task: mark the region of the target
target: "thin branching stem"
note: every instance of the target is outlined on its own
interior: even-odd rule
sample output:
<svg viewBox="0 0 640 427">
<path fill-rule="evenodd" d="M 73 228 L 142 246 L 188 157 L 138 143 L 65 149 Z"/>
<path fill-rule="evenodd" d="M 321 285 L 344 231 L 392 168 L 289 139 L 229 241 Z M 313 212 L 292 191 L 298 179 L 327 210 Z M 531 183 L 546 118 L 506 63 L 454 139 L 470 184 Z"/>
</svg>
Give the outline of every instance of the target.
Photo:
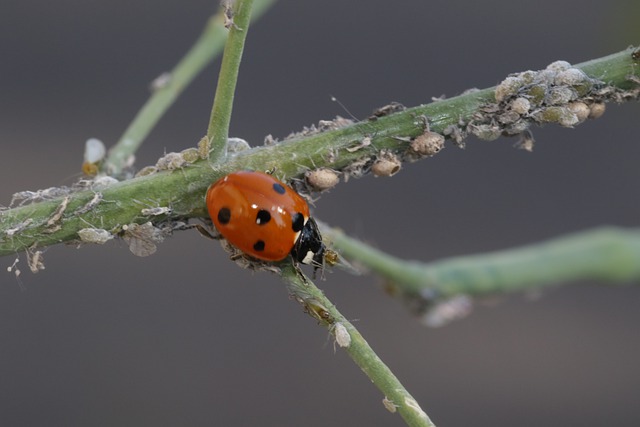
<svg viewBox="0 0 640 427">
<path fill-rule="evenodd" d="M 336 339 L 338 347 L 343 348 L 376 386 L 384 394 L 384 404 L 389 410 L 398 412 L 409 426 L 420 427 L 435 426 L 427 415 L 385 363 L 381 360 L 358 331 L 335 307 L 315 284 L 290 263 L 283 265 L 282 276 L 288 286 L 289 291 L 293 298 L 301 304 L 307 313 L 328 329 Z"/>
<path fill-rule="evenodd" d="M 210 152 L 210 161 L 216 161 L 225 156 L 234 97 L 238 74 L 250 21 L 252 8 L 253 0 L 235 0 L 231 6 L 227 5 L 227 27 L 229 27 L 229 34 L 225 47 L 207 133 L 211 145 Z"/>
<path fill-rule="evenodd" d="M 470 120 L 481 108 L 494 100 L 494 87 L 415 107 L 373 120 L 368 120 L 327 131 L 304 134 L 273 145 L 262 146 L 237 153 L 227 158 L 224 163 L 214 165 L 205 160 L 197 161 L 177 170 L 162 172 L 129 180 L 98 190 L 94 188 L 69 194 L 70 199 L 55 228 L 48 227 L 47 222 L 64 200 L 60 197 L 0 211 L 0 256 L 15 253 L 34 246 L 41 247 L 78 239 L 78 230 L 91 226 L 116 232 L 125 224 L 159 220 L 142 214 L 139 197 L 143 194 L 147 203 L 157 206 L 172 207 L 172 218 L 206 217 L 204 206 L 204 195 L 210 183 L 233 171 L 242 169 L 263 170 L 275 169 L 281 179 L 301 178 L 307 170 L 323 167 L 328 167 L 348 175 L 362 176 L 382 151 L 402 156 L 410 150 L 410 140 L 425 132 L 423 116 L 428 116 L 432 131 L 443 132 L 448 128 L 457 126 L 461 120 Z M 603 80 L 614 96 L 635 84 L 629 78 L 640 78 L 640 68 L 632 58 L 630 49 L 582 64 L 575 65 L 595 74 L 589 76 Z M 100 203 L 85 211 L 81 208 L 91 201 L 98 191 L 102 195 Z M 628 99 L 611 97 L 604 101 L 623 101 Z"/>
<path fill-rule="evenodd" d="M 357 262 L 369 270 L 386 279 L 389 286 L 405 296 L 410 295 L 422 296 L 426 298 L 446 298 L 462 294 L 475 296 L 537 289 L 566 282 L 582 280 L 594 280 L 611 283 L 631 282 L 640 283 L 640 229 L 626 229 L 608 226 L 559 237 L 542 242 L 495 252 L 449 258 L 430 262 L 404 261 L 369 246 L 333 229 L 323 228 L 323 234 L 342 255 Z"/>
<path fill-rule="evenodd" d="M 224 25 L 226 14 L 222 11 L 209 18 L 203 32 L 187 53 L 173 69 L 161 78 L 159 84 L 152 88 L 153 93 L 137 114 L 118 141 L 110 150 L 104 165 L 104 169 L 113 175 L 118 176 L 131 157 L 135 154 L 142 143 L 168 109 L 197 76 L 213 59 L 219 55 L 225 45 L 228 32 Z M 276 0 L 255 0 L 251 19 L 256 20 L 265 13 Z"/>
</svg>

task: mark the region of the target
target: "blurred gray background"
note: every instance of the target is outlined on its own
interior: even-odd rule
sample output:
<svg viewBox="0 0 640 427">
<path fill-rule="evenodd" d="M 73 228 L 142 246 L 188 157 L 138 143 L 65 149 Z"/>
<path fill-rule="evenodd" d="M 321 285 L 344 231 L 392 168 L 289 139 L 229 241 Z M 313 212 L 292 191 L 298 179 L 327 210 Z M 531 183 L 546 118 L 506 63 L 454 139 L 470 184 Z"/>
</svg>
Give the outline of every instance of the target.
<svg viewBox="0 0 640 427">
<path fill-rule="evenodd" d="M 186 231 L 165 242 L 153 257 L 135 258 L 121 241 L 98 247 L 51 246 L 45 254 L 46 271 L 30 274 L 20 253 L 23 291 L 13 275 L 3 271 L 16 257 L 0 258 L 0 426 L 350 425 L 401 426 L 402 419 L 384 410 L 379 392 L 341 350 L 335 353 L 327 332 L 302 313 L 276 277 L 239 270 L 216 243 Z M 471 87 L 492 87 L 510 72 L 542 68 L 558 58 L 576 63 L 613 53 L 640 42 L 637 24 L 638 2 L 621 0 L 595 3 L 543 0 L 527 3 L 498 0 L 481 2 L 407 1 L 282 1 L 250 29 L 235 102 L 231 133 L 258 145 L 269 132 L 277 137 L 344 112 L 329 96 L 337 96 L 358 118 L 393 100 L 411 107 L 441 95 L 453 96 Z M 320 286 L 360 330 L 438 425 L 547 426 L 640 425 L 640 309 L 640 289 L 633 286 L 607 287 L 591 281 L 547 291 L 536 301 L 517 295 L 479 304 L 470 317 L 441 329 L 424 329 L 400 304 L 384 295 L 375 276 L 352 277 L 334 270 Z M 638 226 L 639 105 L 610 105 L 604 117 L 569 130 L 550 126 L 534 130 L 537 143 L 533 154 L 514 149 L 512 138 L 489 142 L 469 140 L 465 151 L 449 146 L 437 157 L 409 165 L 391 179 L 367 177 L 338 187 L 317 201 L 314 215 L 398 257 L 425 260 L 506 248 L 604 224 Z M 80 170 L 84 141 L 92 136 L 112 145 L 147 98 L 149 81 L 173 66 L 194 41 L 215 6 L 215 1 L 2 1 L 0 13 L 0 204 L 7 206 L 14 192 L 72 183 Z M 184 93 L 139 152 L 138 167 L 154 163 L 163 153 L 193 146 L 206 131 L 219 60 Z"/>
</svg>

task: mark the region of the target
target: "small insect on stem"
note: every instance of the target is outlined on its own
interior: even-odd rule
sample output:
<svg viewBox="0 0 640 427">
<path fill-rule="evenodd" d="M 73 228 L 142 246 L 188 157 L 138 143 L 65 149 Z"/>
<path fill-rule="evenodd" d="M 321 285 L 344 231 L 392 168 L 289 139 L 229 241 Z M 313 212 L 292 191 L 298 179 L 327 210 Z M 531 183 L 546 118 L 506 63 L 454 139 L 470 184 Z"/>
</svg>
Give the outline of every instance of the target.
<svg viewBox="0 0 640 427">
<path fill-rule="evenodd" d="M 162 230 L 154 226 L 150 221 L 141 225 L 134 223 L 122 226 L 122 237 L 129 246 L 130 251 L 136 256 L 145 257 L 151 255 L 156 252 L 157 248 L 156 244 L 160 243 L 164 240 L 164 236 Z"/>
<path fill-rule="evenodd" d="M 89 228 L 84 228 L 79 230 L 77 234 L 82 242 L 87 243 L 103 244 L 115 237 L 108 231 L 103 229 Z"/>
<path fill-rule="evenodd" d="M 95 177 L 99 173 L 101 164 L 106 155 L 106 148 L 103 142 L 95 138 L 91 138 L 86 141 L 85 146 L 84 160 L 82 166 L 82 172 L 88 176 Z"/>
<path fill-rule="evenodd" d="M 382 402 L 384 406 L 389 412 L 394 413 L 397 411 L 397 405 L 394 404 L 393 401 L 390 400 L 385 396 Z"/>
<path fill-rule="evenodd" d="M 299 298 L 298 300 L 304 307 L 305 312 L 315 319 L 319 322 L 329 324 L 331 325 L 335 323 L 335 319 L 329 312 L 325 306 L 320 302 L 314 298 L 306 298 L 308 299 Z"/>
<path fill-rule="evenodd" d="M 335 343 L 339 346 L 343 348 L 348 348 L 351 344 L 351 336 L 348 331 L 344 324 L 340 322 L 336 322 L 333 328 L 334 335 L 335 339 Z"/>
<path fill-rule="evenodd" d="M 172 74 L 168 72 L 163 72 L 150 83 L 149 88 L 150 92 L 155 92 L 165 88 L 171 83 L 172 79 Z"/>
</svg>

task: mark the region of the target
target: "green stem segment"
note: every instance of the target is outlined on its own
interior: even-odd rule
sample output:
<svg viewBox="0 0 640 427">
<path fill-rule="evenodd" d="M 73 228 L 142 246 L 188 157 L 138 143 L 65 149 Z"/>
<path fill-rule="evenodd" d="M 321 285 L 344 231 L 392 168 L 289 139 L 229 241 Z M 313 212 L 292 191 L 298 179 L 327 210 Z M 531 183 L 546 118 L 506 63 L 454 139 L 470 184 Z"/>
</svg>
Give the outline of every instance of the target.
<svg viewBox="0 0 640 427">
<path fill-rule="evenodd" d="M 253 0 L 236 0 L 233 4 L 233 11 L 232 22 L 228 21 L 229 33 L 225 47 L 216 91 L 207 133 L 211 145 L 210 154 L 210 161 L 214 162 L 226 155 L 226 146 L 228 137 L 234 97 L 238 74 L 250 21 Z"/>
<path fill-rule="evenodd" d="M 640 229 L 625 229 L 614 227 L 603 227 L 560 237 L 543 242 L 496 252 L 450 258 L 426 263 L 402 260 L 384 253 L 334 230 L 323 229 L 323 233 L 345 257 L 354 259 L 367 268 L 390 281 L 394 289 L 405 295 L 421 295 L 438 298 L 464 294 L 477 296 L 536 289 L 565 282 L 581 280 L 596 280 L 614 283 L 634 281 L 640 281 Z"/>
<path fill-rule="evenodd" d="M 293 297 L 304 306 L 305 310 L 326 327 L 335 337 L 339 328 L 347 332 L 349 337 L 345 342 L 344 337 L 336 338 L 338 345 L 344 349 L 354 361 L 385 396 L 385 405 L 389 410 L 398 412 L 409 426 L 418 427 L 433 427 L 434 425 L 426 414 L 389 368 L 377 355 L 358 331 L 336 308 L 315 285 L 290 263 L 283 263 L 282 268 L 282 277 L 287 282 L 289 290 Z"/>
<path fill-rule="evenodd" d="M 225 45 L 228 31 L 224 26 L 224 12 L 220 12 L 209 19 L 205 28 L 199 38 L 187 53 L 167 76 L 165 84 L 154 89 L 153 93 L 137 114 L 118 141 L 111 149 L 105 164 L 106 170 L 113 176 L 119 175 L 131 156 L 135 154 L 142 143 L 168 109 L 195 78 L 222 50 Z M 252 16 L 252 19 L 258 19 L 276 0 L 255 0 Z"/>
<path fill-rule="evenodd" d="M 53 228 L 46 225 L 64 200 L 58 198 L 0 211 L 0 256 L 15 253 L 34 246 L 39 248 L 78 239 L 78 231 L 91 225 L 110 231 L 127 224 L 158 220 L 158 218 L 141 215 L 141 210 L 140 197 L 155 206 L 171 207 L 173 217 L 205 217 L 204 196 L 210 183 L 233 171 L 245 169 L 266 170 L 276 168 L 280 176 L 288 179 L 301 176 L 307 170 L 324 167 L 345 171 L 357 164 L 365 165 L 383 151 L 402 154 L 408 150 L 407 139 L 420 135 L 424 130 L 420 115 L 429 117 L 432 131 L 441 132 L 448 126 L 455 125 L 462 119 L 468 120 L 483 104 L 493 99 L 493 89 L 486 89 L 410 109 L 371 121 L 365 121 L 333 130 L 305 135 L 276 144 L 258 147 L 238 153 L 213 167 L 205 160 L 189 164 L 179 170 L 162 172 L 118 183 L 103 190 L 71 192 L 67 207 Z M 576 66 L 595 71 L 593 77 L 604 79 L 613 88 L 630 84 L 627 75 L 640 78 L 640 67 L 632 58 L 630 49 Z M 87 211 L 81 208 L 89 203 L 98 191 L 103 196 L 100 202 Z M 363 145 L 362 140 L 370 136 L 370 144 Z"/>
</svg>

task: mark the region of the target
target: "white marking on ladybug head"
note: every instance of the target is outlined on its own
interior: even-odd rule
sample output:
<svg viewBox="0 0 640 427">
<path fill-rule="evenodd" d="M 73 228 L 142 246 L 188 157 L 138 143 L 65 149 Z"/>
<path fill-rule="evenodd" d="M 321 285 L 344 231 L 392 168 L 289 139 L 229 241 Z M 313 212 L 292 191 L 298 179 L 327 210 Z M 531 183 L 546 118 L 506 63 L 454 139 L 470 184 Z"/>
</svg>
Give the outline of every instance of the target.
<svg viewBox="0 0 640 427">
<path fill-rule="evenodd" d="M 301 262 L 304 264 L 311 264 L 313 260 L 315 254 L 311 251 L 307 251 L 307 253 L 306 254 Z"/>
</svg>

